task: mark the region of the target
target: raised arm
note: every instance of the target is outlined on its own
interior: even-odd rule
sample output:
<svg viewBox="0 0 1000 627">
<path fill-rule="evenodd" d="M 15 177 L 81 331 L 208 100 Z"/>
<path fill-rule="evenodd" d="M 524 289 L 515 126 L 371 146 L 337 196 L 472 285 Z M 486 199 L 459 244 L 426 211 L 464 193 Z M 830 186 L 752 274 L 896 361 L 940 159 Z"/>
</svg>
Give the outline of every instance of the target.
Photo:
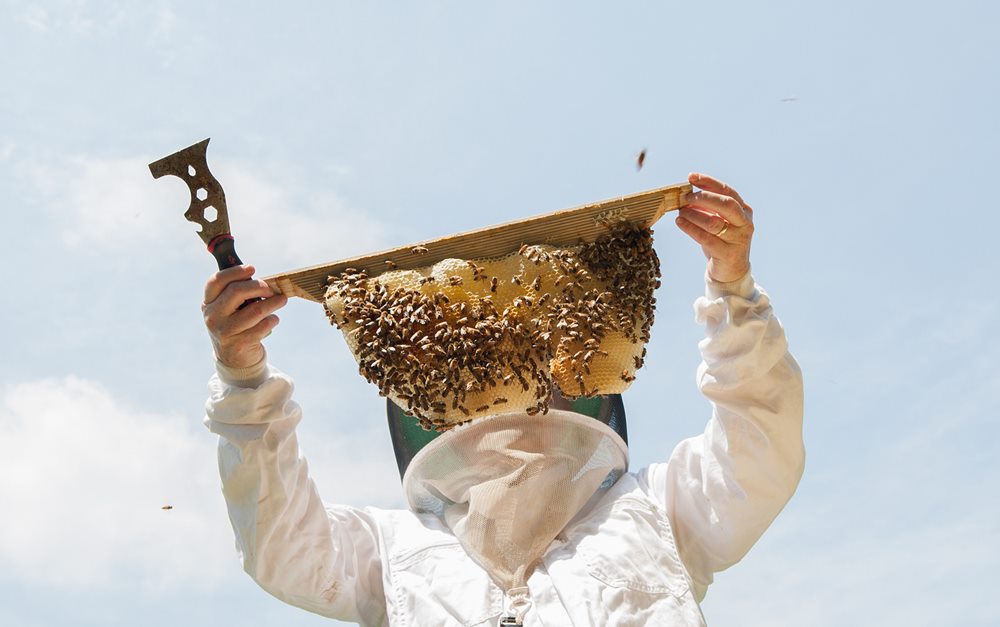
<svg viewBox="0 0 1000 627">
<path fill-rule="evenodd" d="M 701 435 L 680 442 L 666 463 L 654 464 L 642 472 L 652 495 L 662 502 L 669 516 L 683 561 L 694 580 L 695 595 L 702 598 L 715 573 L 739 561 L 771 523 L 795 491 L 805 462 L 802 438 L 803 394 L 801 371 L 788 351 L 785 334 L 771 307 L 767 294 L 755 284 L 749 272 L 749 249 L 753 232 L 752 211 L 734 190 L 713 178 L 692 174 L 691 182 L 703 189 L 693 193 L 676 224 L 702 246 L 708 260 L 706 295 L 694 304 L 698 321 L 706 325 L 706 339 L 699 344 L 703 359 L 698 371 L 698 386 L 712 405 L 712 415 Z"/>
<path fill-rule="evenodd" d="M 365 511 L 342 506 L 325 507 L 308 473 L 308 465 L 300 453 L 295 430 L 303 415 L 300 406 L 292 400 L 292 380 L 268 365 L 261 341 L 279 322 L 273 313 L 285 304 L 285 297 L 273 294 L 264 282 L 252 280 L 253 267 L 235 267 L 216 274 L 206 285 L 204 317 L 215 348 L 218 374 L 211 379 L 206 421 L 207 428 L 220 436 L 218 454 L 224 494 L 244 569 L 263 588 L 281 600 L 325 616 L 372 625 L 385 623 L 385 607 L 376 527 Z M 245 300 L 262 296 L 262 301 L 239 308 Z"/>
</svg>

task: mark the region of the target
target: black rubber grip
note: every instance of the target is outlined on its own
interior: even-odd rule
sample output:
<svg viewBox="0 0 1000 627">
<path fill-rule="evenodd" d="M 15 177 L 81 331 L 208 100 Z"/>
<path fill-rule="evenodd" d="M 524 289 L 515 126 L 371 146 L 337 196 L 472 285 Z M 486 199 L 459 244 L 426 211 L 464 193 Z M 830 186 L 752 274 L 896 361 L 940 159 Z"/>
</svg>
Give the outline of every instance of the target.
<svg viewBox="0 0 1000 627">
<path fill-rule="evenodd" d="M 236 266 L 243 264 L 235 250 L 234 239 L 229 235 L 217 237 L 209 246 L 209 250 L 216 260 L 220 270 L 224 270 Z M 239 310 L 250 304 L 264 300 L 258 297 L 246 301 L 240 305 Z"/>
<path fill-rule="evenodd" d="M 230 236 L 221 236 L 213 241 L 210 245 L 209 250 L 217 261 L 219 269 L 222 270 L 243 264 L 236 252 L 233 238 Z"/>
</svg>

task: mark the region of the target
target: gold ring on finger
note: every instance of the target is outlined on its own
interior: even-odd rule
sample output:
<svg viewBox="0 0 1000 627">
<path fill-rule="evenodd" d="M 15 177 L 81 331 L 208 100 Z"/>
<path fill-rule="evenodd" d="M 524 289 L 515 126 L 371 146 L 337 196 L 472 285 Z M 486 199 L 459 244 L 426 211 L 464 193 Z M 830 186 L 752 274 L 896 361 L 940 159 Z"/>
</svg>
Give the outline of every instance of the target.
<svg viewBox="0 0 1000 627">
<path fill-rule="evenodd" d="M 729 221 L 724 220 L 724 223 L 722 229 L 715 236 L 721 238 L 727 231 L 730 225 Z"/>
</svg>

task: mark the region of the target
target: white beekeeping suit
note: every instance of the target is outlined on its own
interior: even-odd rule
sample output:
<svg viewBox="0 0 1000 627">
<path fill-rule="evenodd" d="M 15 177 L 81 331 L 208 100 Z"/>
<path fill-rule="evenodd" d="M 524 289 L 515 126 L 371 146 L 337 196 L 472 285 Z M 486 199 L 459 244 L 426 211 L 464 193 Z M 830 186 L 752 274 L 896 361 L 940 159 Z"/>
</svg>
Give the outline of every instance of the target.
<svg viewBox="0 0 1000 627">
<path fill-rule="evenodd" d="M 442 435 L 416 457 L 406 484 L 412 511 L 323 505 L 298 450 L 295 428 L 303 414 L 292 398 L 292 380 L 264 363 L 238 372 L 221 366 L 212 381 L 206 423 L 220 438 L 219 457 L 223 486 L 244 568 L 263 588 L 280 599 L 319 614 L 366 625 L 494 625 L 508 615 L 517 615 L 525 625 L 704 625 L 699 605 L 715 573 L 735 563 L 749 550 L 794 492 L 803 469 L 801 375 L 765 293 L 748 276 L 732 283 L 708 282 L 706 297 L 696 301 L 696 317 L 707 326 L 697 384 L 714 409 L 703 433 L 681 442 L 664 462 L 626 473 L 626 450 L 610 428 L 580 426 L 585 418 L 552 414 L 580 440 L 560 454 L 565 463 L 543 462 L 532 448 L 546 441 L 517 445 L 517 436 L 492 446 L 481 438 L 459 439 L 475 433 L 476 424 Z M 491 480 L 487 452 L 500 450 L 527 461 L 513 471 L 525 482 L 538 481 L 538 501 L 566 505 L 550 508 L 534 507 L 511 520 L 531 521 L 549 509 L 570 510 L 569 522 L 555 530 L 535 561 L 522 571 L 525 585 L 506 590 L 496 582 L 509 571 L 495 549 L 518 536 L 518 530 L 487 524 L 470 533 L 470 511 L 488 511 L 487 520 L 503 518 L 503 499 L 492 490 L 477 506 L 468 495 Z M 482 445 L 490 450 L 456 457 L 445 436 L 461 451 Z M 577 480 L 587 483 L 581 494 L 565 495 L 567 485 Z M 440 471 L 460 459 L 465 476 Z M 523 564 L 534 558 L 529 554 L 510 563 Z M 509 429 L 519 429 L 517 419 L 509 416 Z M 658 420 L 658 416 L 633 416 L 633 420 Z"/>
</svg>

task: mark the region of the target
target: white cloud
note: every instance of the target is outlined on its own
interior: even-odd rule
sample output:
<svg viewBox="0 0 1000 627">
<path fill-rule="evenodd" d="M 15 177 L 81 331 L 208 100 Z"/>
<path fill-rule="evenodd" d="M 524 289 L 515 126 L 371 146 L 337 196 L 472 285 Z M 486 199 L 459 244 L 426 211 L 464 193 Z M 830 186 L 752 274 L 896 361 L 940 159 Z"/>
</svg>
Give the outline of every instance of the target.
<svg viewBox="0 0 1000 627">
<path fill-rule="evenodd" d="M 49 17 L 47 11 L 39 5 L 31 4 L 24 8 L 20 16 L 20 21 L 37 32 L 46 33 L 49 29 Z"/>
<path fill-rule="evenodd" d="M 173 10 L 169 3 L 161 2 L 156 8 L 153 16 L 152 31 L 151 35 L 153 39 L 162 40 L 168 39 L 172 33 L 177 22 L 177 15 Z"/>
<path fill-rule="evenodd" d="M 92 34 L 97 23 L 97 19 L 92 17 L 90 9 L 86 0 L 70 0 L 64 8 L 68 17 L 67 24 L 70 31 L 75 34 L 84 36 Z M 120 24 L 121 20 L 121 16 L 123 12 L 119 10 L 117 15 L 110 19 L 104 19 L 106 25 L 110 24 L 116 26 Z"/>
<path fill-rule="evenodd" d="M 125 572 L 143 587 L 157 588 L 179 584 L 210 585 L 235 566 L 232 542 L 218 485 L 213 438 L 196 430 L 202 428 L 194 417 L 145 413 L 122 405 L 100 386 L 77 378 L 29 382 L 5 388 L 0 399 L 0 499 L 7 514 L 0 523 L 0 564 L 18 579 L 58 586 L 99 586 L 119 581 Z"/>
<path fill-rule="evenodd" d="M 161 261 L 164 254 L 192 254 L 199 245 L 197 226 L 183 219 L 190 199 L 186 185 L 176 177 L 151 178 L 145 158 L 106 159 L 78 156 L 42 166 L 29 165 L 25 168 L 51 209 L 54 218 L 62 224 L 61 235 L 64 242 L 77 248 L 114 252 L 153 248 Z M 258 167 L 224 163 L 212 169 L 226 191 L 230 221 L 242 259 L 271 274 L 384 248 L 386 227 L 365 213 L 346 205 L 334 192 L 317 187 L 290 189 L 279 187 Z"/>
<path fill-rule="evenodd" d="M 305 190 L 283 189 L 250 167 L 233 165 L 221 165 L 213 170 L 225 189 L 232 227 L 238 243 L 238 250 L 243 250 L 253 257 L 253 263 L 263 269 L 267 263 L 277 272 L 317 264 L 384 248 L 386 228 L 383 224 L 363 211 L 349 206 L 332 191 L 313 186 Z"/>
<path fill-rule="evenodd" d="M 195 225 L 186 223 L 182 215 L 187 206 L 188 196 L 186 187 L 177 179 L 173 186 L 153 180 L 142 159 L 103 159 L 74 157 L 59 162 L 34 168 L 36 187 L 47 196 L 54 218 L 62 225 L 61 236 L 69 245 L 120 250 L 163 238 L 179 238 L 185 235 L 192 239 Z"/>
<path fill-rule="evenodd" d="M 163 41 L 169 38 L 175 28 L 177 16 L 169 2 L 162 0 L 154 5 L 141 3 L 128 4 L 100 2 L 96 3 L 85 0 L 56 0 L 47 2 L 45 6 L 34 3 L 21 3 L 17 17 L 18 21 L 36 32 L 67 34 L 80 38 L 112 36 L 120 39 L 123 32 L 147 33 L 152 40 Z"/>
<path fill-rule="evenodd" d="M 137 587 L 153 591 L 197 586 L 209 589 L 227 579 L 242 577 L 220 487 L 216 462 L 216 438 L 202 427 L 199 416 L 149 413 L 124 405 L 103 387 L 83 379 L 72 377 L 23 383 L 0 389 L 0 499 L 7 514 L 0 519 L 0 572 L 21 581 L 74 589 Z M 395 505 L 401 499 L 390 448 L 371 445 L 374 440 L 384 443 L 384 434 L 360 433 L 329 439 L 310 434 L 303 447 L 326 500 L 358 505 Z M 343 479 L 361 476 L 372 478 L 363 482 Z"/>
</svg>

